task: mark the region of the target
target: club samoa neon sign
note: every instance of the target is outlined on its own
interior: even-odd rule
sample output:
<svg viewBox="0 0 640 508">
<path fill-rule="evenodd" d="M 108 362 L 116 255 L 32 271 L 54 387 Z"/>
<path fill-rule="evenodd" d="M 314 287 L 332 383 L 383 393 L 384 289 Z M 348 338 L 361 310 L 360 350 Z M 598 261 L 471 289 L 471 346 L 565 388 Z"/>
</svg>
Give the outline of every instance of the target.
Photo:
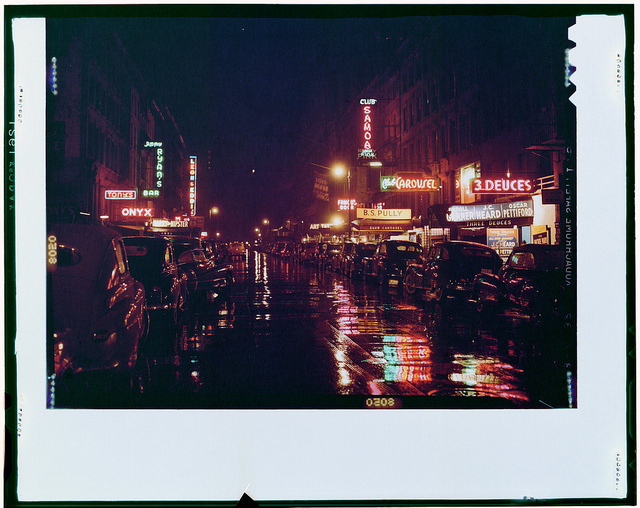
<svg viewBox="0 0 640 508">
<path fill-rule="evenodd" d="M 360 99 L 360 104 L 364 107 L 362 108 L 363 116 L 363 143 L 362 148 L 358 152 L 358 156 L 362 158 L 375 158 L 375 152 L 372 147 L 372 105 L 376 105 L 377 99 Z"/>
<path fill-rule="evenodd" d="M 405 192 L 428 191 L 435 191 L 439 190 L 440 186 L 438 178 L 432 177 L 428 177 L 421 173 L 417 173 L 413 174 L 409 173 L 407 174 L 399 174 L 391 176 L 382 176 L 380 180 L 380 187 L 381 191 L 398 191 Z"/>
</svg>

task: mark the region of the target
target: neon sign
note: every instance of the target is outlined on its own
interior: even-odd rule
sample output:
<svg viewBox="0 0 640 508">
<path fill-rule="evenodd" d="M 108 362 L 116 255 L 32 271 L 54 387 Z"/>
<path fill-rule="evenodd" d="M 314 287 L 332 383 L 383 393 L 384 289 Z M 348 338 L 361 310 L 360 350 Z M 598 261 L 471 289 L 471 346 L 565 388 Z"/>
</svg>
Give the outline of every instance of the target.
<svg viewBox="0 0 640 508">
<path fill-rule="evenodd" d="M 146 148 L 154 148 L 156 151 L 155 176 L 155 186 L 157 190 L 162 188 L 164 173 L 164 159 L 163 142 L 157 141 L 146 141 L 143 147 Z M 159 197 L 159 193 L 155 196 L 145 196 L 148 197 Z"/>
<path fill-rule="evenodd" d="M 425 177 L 421 172 L 415 175 L 411 174 L 388 176 L 382 176 L 380 180 L 380 189 L 383 191 L 435 191 L 439 190 L 439 182 L 437 178 L 431 177 Z"/>
<path fill-rule="evenodd" d="M 105 190 L 105 199 L 117 199 L 134 200 L 137 198 L 137 194 L 136 190 Z"/>
<path fill-rule="evenodd" d="M 189 203 L 190 215 L 193 216 L 196 214 L 196 187 L 197 165 L 197 156 L 190 156 L 189 167 Z"/>
<path fill-rule="evenodd" d="M 359 152 L 359 157 L 368 158 L 375 158 L 375 152 L 372 148 L 371 139 L 372 141 L 372 110 L 371 106 L 376 104 L 377 99 L 361 99 L 359 104 L 363 105 L 363 148 Z"/>
<path fill-rule="evenodd" d="M 496 178 L 494 179 L 476 178 L 471 181 L 471 188 L 470 192 L 478 194 L 529 194 L 533 192 L 533 185 L 530 179 L 512 179 Z"/>
<path fill-rule="evenodd" d="M 155 198 L 160 196 L 160 191 L 156 189 L 144 189 L 142 192 L 142 197 L 145 198 Z"/>
<path fill-rule="evenodd" d="M 153 217 L 153 208 L 135 208 L 129 207 L 127 208 L 122 208 L 121 212 L 122 216 L 129 217 Z"/>
<path fill-rule="evenodd" d="M 352 210 L 356 208 L 357 207 L 357 203 L 355 199 L 338 199 L 337 202 L 339 211 L 340 210 L 347 210 L 351 209 Z"/>
</svg>

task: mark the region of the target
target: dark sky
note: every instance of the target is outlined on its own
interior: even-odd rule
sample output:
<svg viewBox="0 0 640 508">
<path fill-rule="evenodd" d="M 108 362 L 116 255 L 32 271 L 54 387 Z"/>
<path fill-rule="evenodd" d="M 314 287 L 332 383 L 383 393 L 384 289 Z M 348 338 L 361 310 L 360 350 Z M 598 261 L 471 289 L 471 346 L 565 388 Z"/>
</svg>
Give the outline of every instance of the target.
<svg viewBox="0 0 640 508">
<path fill-rule="evenodd" d="M 153 96 L 169 107 L 183 135 L 189 151 L 204 160 L 207 150 L 212 150 L 213 171 L 199 176 L 199 215 L 213 205 L 221 207 L 220 221 L 227 226 L 226 235 L 244 236 L 256 226 L 261 217 L 271 217 L 274 222 L 285 217 L 292 190 L 281 192 L 292 172 L 306 170 L 299 166 L 307 138 L 316 139 L 337 108 L 343 108 L 369 81 L 384 59 L 417 22 L 417 18 L 351 18 L 339 19 L 266 17 L 262 18 L 142 18 L 125 17 L 99 20 L 117 33 L 146 80 Z"/>
</svg>

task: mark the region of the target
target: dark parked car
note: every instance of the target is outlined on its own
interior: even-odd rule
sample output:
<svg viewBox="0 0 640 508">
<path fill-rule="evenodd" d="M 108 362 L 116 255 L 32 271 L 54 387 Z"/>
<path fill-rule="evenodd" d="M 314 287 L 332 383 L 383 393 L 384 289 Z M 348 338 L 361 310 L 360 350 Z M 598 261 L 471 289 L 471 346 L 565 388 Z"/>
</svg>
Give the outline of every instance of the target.
<svg viewBox="0 0 640 508">
<path fill-rule="evenodd" d="M 300 261 L 305 264 L 315 264 L 316 262 L 319 250 L 319 244 L 316 242 L 305 242 L 300 253 Z"/>
<path fill-rule="evenodd" d="M 48 403 L 51 408 L 62 400 L 83 395 L 79 388 L 88 386 L 105 387 L 122 386 L 140 389 L 144 386 L 144 369 L 138 369 L 139 349 L 146 339 L 148 328 L 148 317 L 143 284 L 133 278 L 130 272 L 125 248 L 120 233 L 110 228 L 90 225 L 60 224 L 50 227 L 48 239 L 49 296 L 51 329 L 48 339 L 50 356 L 48 367 L 51 384 Z"/>
<path fill-rule="evenodd" d="M 159 318 L 164 320 L 168 319 L 173 326 L 177 326 L 182 312 L 186 309 L 188 293 L 186 273 L 179 270 L 172 242 L 164 238 L 143 236 L 123 238 L 129 262 L 130 271 L 134 278 L 143 283 L 146 295 L 147 306 L 152 322 Z"/>
<path fill-rule="evenodd" d="M 363 258 L 363 273 L 365 278 L 370 277 L 375 279 L 380 284 L 385 284 L 392 279 L 402 281 L 408 264 L 420 260 L 423 250 L 421 246 L 415 242 L 403 240 L 384 240 L 378 244 L 376 251 L 370 258 Z"/>
<path fill-rule="evenodd" d="M 178 259 L 178 267 L 187 275 L 187 284 L 190 297 L 206 297 L 206 301 L 214 301 L 220 293 L 229 288 L 233 281 L 233 265 L 229 263 L 215 264 L 214 260 L 207 257 L 202 249 L 193 249 L 183 252 Z"/>
<path fill-rule="evenodd" d="M 344 256 L 343 262 L 345 266 L 345 274 L 352 278 L 363 275 L 363 260 L 371 258 L 374 254 L 377 248 L 377 244 L 373 243 L 357 243 L 351 252 Z"/>
<path fill-rule="evenodd" d="M 333 258 L 332 263 L 332 270 L 339 273 L 346 274 L 347 260 L 349 256 L 355 249 L 356 244 L 352 242 L 347 242 L 342 245 L 340 250 L 337 255 Z"/>
<path fill-rule="evenodd" d="M 497 273 L 502 264 L 502 260 L 494 249 L 480 243 L 461 241 L 446 241 L 433 244 L 426 255 L 419 262 L 408 265 L 404 278 L 404 289 L 409 294 L 421 293 L 426 299 L 441 302 L 447 299 L 466 300 L 470 298 L 475 276 L 482 273 L 491 274 Z"/>
<path fill-rule="evenodd" d="M 480 274 L 476 277 L 474 287 L 474 298 L 477 310 L 481 312 L 488 308 L 500 312 L 510 309 L 523 313 L 535 321 L 558 314 L 563 295 L 564 260 L 561 245 L 528 244 L 514 248 L 505 264 L 496 275 L 488 274 Z"/>
<path fill-rule="evenodd" d="M 199 238 L 191 237 L 175 237 L 170 239 L 174 246 L 174 252 L 177 259 L 183 252 L 194 249 L 204 249 L 202 242 Z"/>
<path fill-rule="evenodd" d="M 342 246 L 338 243 L 327 243 L 322 246 L 320 253 L 319 251 L 318 260 L 318 265 L 321 269 L 332 268 L 333 260 L 337 257 L 341 250 Z"/>
</svg>

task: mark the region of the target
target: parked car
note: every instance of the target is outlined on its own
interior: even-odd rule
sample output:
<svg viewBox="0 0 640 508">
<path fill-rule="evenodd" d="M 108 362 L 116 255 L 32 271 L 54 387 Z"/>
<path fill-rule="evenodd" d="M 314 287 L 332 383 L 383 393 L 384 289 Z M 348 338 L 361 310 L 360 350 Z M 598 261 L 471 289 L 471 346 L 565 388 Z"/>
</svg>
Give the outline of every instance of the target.
<svg viewBox="0 0 640 508">
<path fill-rule="evenodd" d="M 183 252 L 194 249 L 204 249 L 200 238 L 190 237 L 174 237 L 170 239 L 173 244 L 175 255 L 177 259 Z"/>
<path fill-rule="evenodd" d="M 475 276 L 479 274 L 496 274 L 501 267 L 502 261 L 497 252 L 486 245 L 474 242 L 460 241 L 445 241 L 433 244 L 426 255 L 419 261 L 408 266 L 405 273 L 403 287 L 408 294 L 418 293 L 426 299 L 441 302 L 450 299 L 461 301 L 465 301 L 470 298 Z"/>
<path fill-rule="evenodd" d="M 346 274 L 346 262 L 350 254 L 354 251 L 356 244 L 352 242 L 345 242 L 336 256 L 332 259 L 332 270 L 339 273 Z"/>
<path fill-rule="evenodd" d="M 360 276 L 361 277 L 363 273 L 363 259 L 369 259 L 374 255 L 378 245 L 374 243 L 357 243 L 351 252 L 344 256 L 343 262 L 345 266 L 345 274 L 352 278 Z"/>
<path fill-rule="evenodd" d="M 415 242 L 404 240 L 384 240 L 379 243 L 373 256 L 369 257 L 363 259 L 363 272 L 364 278 L 373 278 L 380 284 L 386 284 L 389 280 L 394 279 L 402 282 L 406 270 L 407 264 L 420 260 L 423 252 L 421 245 Z"/>
<path fill-rule="evenodd" d="M 281 258 L 289 260 L 293 258 L 295 251 L 295 244 L 291 242 L 284 244 L 279 254 Z"/>
<path fill-rule="evenodd" d="M 513 249 L 504 266 L 495 274 L 482 273 L 475 277 L 473 295 L 476 307 L 479 313 L 489 309 L 500 312 L 510 309 L 522 313 L 537 322 L 546 317 L 557 315 L 563 298 L 564 260 L 562 249 L 560 245 L 527 244 Z"/>
<path fill-rule="evenodd" d="M 237 257 L 241 258 L 245 256 L 246 250 L 244 242 L 234 241 L 229 244 L 228 249 L 228 254 L 231 259 Z"/>
<path fill-rule="evenodd" d="M 315 264 L 316 262 L 319 251 L 319 246 L 318 242 L 304 242 L 302 250 L 300 254 L 300 261 L 305 264 Z"/>
<path fill-rule="evenodd" d="M 143 283 L 146 295 L 147 306 L 152 322 L 156 320 L 169 321 L 173 326 L 177 326 L 181 315 L 186 310 L 188 293 L 186 273 L 179 270 L 172 242 L 164 238 L 144 236 L 123 237 L 131 273 L 135 279 Z"/>
<path fill-rule="evenodd" d="M 185 273 L 187 277 L 187 284 L 190 298 L 194 297 L 199 298 L 205 297 L 207 301 L 214 301 L 222 291 L 226 290 L 233 282 L 233 265 L 227 263 L 215 264 L 214 260 L 207 258 L 202 249 L 193 249 L 183 252 L 178 258 L 178 265 L 181 271 Z"/>
<path fill-rule="evenodd" d="M 118 386 L 132 387 L 142 390 L 145 384 L 144 369 L 138 368 L 139 351 L 147 336 L 148 320 L 144 285 L 131 276 L 126 252 L 121 235 L 111 228 L 90 225 L 70 224 L 58 224 L 50 226 L 48 265 L 49 273 L 49 309 L 51 321 L 51 332 L 48 336 L 49 357 L 48 374 L 51 381 L 49 406 L 53 407 L 62 400 L 72 400 L 87 393 L 79 391 L 81 387 L 108 388 Z"/>
<path fill-rule="evenodd" d="M 319 253 L 318 258 L 318 266 L 322 269 L 332 268 L 333 261 L 337 256 L 341 250 L 342 246 L 338 243 L 327 243 L 323 245 L 322 249 Z"/>
</svg>

